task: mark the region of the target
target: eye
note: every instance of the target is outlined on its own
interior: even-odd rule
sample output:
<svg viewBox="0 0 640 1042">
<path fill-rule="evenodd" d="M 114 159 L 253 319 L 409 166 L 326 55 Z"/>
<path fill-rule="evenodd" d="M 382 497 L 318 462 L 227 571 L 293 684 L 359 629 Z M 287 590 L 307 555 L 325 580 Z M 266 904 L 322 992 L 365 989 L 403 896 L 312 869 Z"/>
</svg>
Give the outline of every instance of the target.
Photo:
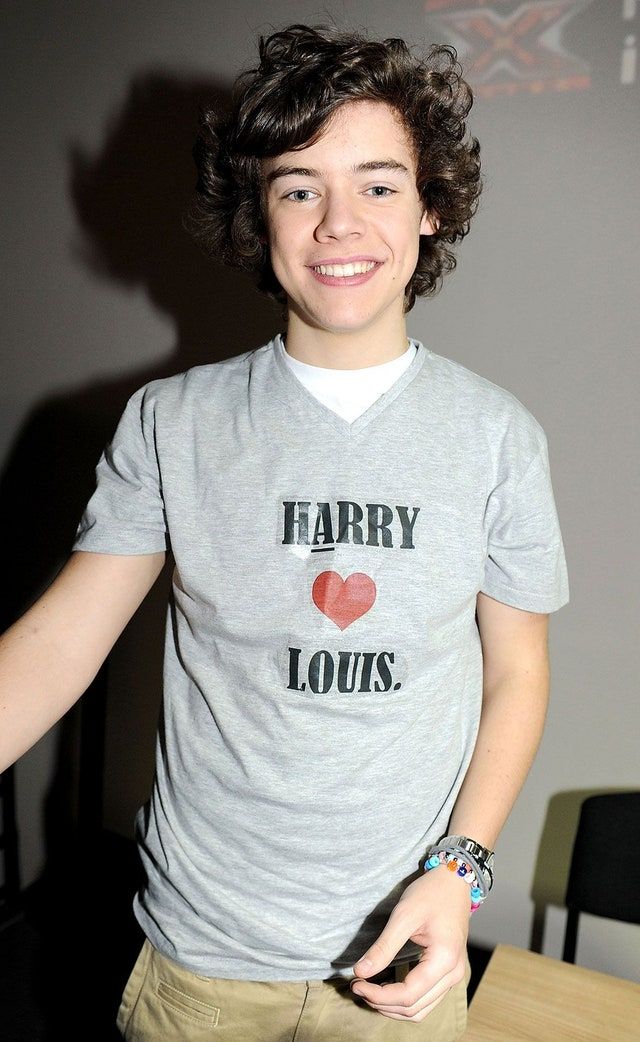
<svg viewBox="0 0 640 1042">
<path fill-rule="evenodd" d="M 380 185 L 376 185 L 366 191 L 377 191 L 378 189 L 382 189 L 382 191 L 392 194 L 398 194 L 395 190 L 391 189 L 386 186 Z M 378 195 L 377 194 L 376 198 L 384 198 L 388 196 Z"/>
<path fill-rule="evenodd" d="M 310 194 L 311 190 L 303 189 L 296 189 L 291 192 L 285 195 L 284 198 L 287 199 L 291 198 L 293 196 L 303 194 Z M 304 202 L 308 200 L 305 199 L 300 200 L 293 200 L 296 201 L 300 201 Z"/>
</svg>

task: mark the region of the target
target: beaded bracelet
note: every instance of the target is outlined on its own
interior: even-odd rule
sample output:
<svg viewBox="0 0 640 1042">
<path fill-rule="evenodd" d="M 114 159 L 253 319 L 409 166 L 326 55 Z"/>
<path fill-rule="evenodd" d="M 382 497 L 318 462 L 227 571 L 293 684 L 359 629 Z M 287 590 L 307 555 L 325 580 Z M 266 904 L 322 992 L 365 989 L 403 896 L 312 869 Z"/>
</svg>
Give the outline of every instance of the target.
<svg viewBox="0 0 640 1042">
<path fill-rule="evenodd" d="M 471 865 L 457 854 L 449 851 L 442 850 L 429 856 L 424 863 L 424 872 L 429 871 L 442 864 L 446 865 L 448 870 L 454 872 L 470 886 L 471 905 L 470 914 L 474 913 L 486 899 L 487 893 L 484 881 L 480 881 Z"/>
<path fill-rule="evenodd" d="M 450 854 L 462 861 L 471 868 L 475 876 L 476 885 L 481 888 L 483 899 L 487 897 L 493 886 L 493 871 L 486 865 L 481 864 L 470 852 L 463 848 L 453 845 L 444 844 L 440 846 L 436 844 L 430 850 L 430 854 L 440 854 L 441 851 L 446 854 Z"/>
</svg>

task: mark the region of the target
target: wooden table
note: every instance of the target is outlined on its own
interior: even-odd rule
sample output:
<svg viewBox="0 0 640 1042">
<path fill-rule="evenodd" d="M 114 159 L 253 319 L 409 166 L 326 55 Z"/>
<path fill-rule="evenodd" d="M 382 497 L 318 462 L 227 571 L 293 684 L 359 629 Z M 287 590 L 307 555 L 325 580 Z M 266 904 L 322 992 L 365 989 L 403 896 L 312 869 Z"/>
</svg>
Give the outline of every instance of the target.
<svg viewBox="0 0 640 1042">
<path fill-rule="evenodd" d="M 507 945 L 497 945 L 470 1004 L 467 1030 L 459 1042 L 640 1042 L 640 984 L 625 980 Z"/>
</svg>

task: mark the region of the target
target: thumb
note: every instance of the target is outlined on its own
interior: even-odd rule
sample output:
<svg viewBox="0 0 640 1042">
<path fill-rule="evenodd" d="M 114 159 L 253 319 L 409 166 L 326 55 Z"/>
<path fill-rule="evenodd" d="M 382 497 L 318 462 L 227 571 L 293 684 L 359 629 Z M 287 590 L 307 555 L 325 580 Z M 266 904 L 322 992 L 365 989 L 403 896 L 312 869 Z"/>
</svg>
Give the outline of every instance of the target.
<svg viewBox="0 0 640 1042">
<path fill-rule="evenodd" d="M 372 976 L 384 970 L 409 938 L 406 926 L 403 928 L 399 921 L 394 921 L 391 917 L 378 938 L 368 949 L 354 966 L 355 976 L 364 977 Z"/>
</svg>

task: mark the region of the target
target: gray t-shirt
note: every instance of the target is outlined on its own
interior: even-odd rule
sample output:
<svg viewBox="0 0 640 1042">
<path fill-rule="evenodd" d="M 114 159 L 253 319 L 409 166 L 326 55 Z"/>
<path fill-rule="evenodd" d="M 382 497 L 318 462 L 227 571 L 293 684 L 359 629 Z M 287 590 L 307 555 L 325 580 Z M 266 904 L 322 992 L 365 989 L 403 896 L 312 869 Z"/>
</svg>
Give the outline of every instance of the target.
<svg viewBox="0 0 640 1042">
<path fill-rule="evenodd" d="M 482 650 L 474 612 L 478 591 L 526 611 L 551 613 L 569 601 L 567 569 L 550 479 L 546 436 L 538 422 L 513 394 L 417 342 L 415 358 L 394 384 L 351 424 L 316 399 L 288 367 L 281 335 L 234 358 L 149 382 L 133 394 L 96 468 L 97 487 L 78 526 L 73 549 L 116 554 L 139 554 L 171 549 L 175 565 L 166 621 L 163 705 L 153 793 L 135 821 L 147 882 L 133 903 L 136 917 L 153 945 L 169 958 L 205 976 L 261 980 L 298 980 L 345 975 L 381 930 L 403 889 L 417 875 L 426 846 L 444 834 L 477 737 L 482 692 Z M 421 949 L 408 941 L 393 963 L 417 957 Z"/>
</svg>

